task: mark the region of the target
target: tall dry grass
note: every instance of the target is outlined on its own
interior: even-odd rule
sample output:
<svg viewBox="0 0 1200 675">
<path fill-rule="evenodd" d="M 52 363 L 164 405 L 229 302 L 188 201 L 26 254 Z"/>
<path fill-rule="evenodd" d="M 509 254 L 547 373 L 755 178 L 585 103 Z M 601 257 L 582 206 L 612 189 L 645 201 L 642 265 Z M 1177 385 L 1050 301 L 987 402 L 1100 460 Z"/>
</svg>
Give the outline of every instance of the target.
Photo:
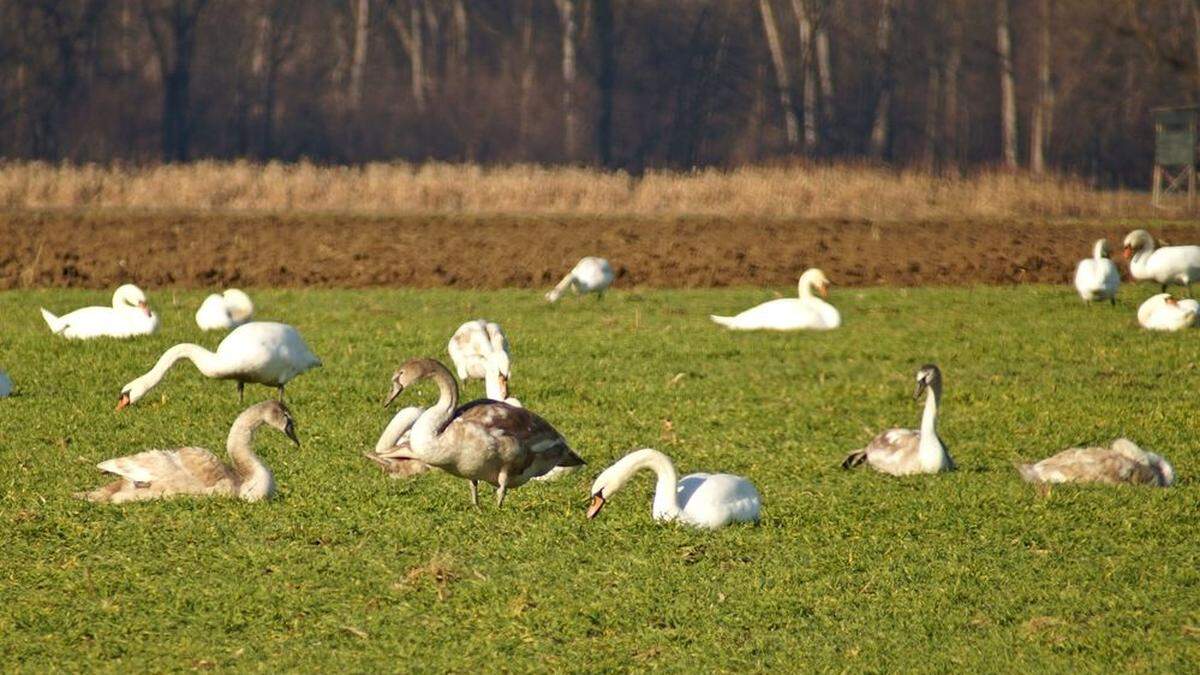
<svg viewBox="0 0 1200 675">
<path fill-rule="evenodd" d="M 0 164 L 0 209 L 83 208 L 334 212 L 426 214 L 677 215 L 890 219 L 1037 217 L 1126 217 L 1151 214 L 1145 192 L 1093 190 L 1079 180 L 1063 177 L 1037 179 L 1021 174 L 983 172 L 962 178 L 941 177 L 917 171 L 841 165 L 749 168 L 687 172 L 656 171 L 640 176 L 578 168 L 548 168 L 524 165 L 492 168 L 472 165 L 383 163 L 352 167 L 327 167 L 304 163 L 200 162 L 190 164 L 135 167 L 8 162 Z"/>
</svg>

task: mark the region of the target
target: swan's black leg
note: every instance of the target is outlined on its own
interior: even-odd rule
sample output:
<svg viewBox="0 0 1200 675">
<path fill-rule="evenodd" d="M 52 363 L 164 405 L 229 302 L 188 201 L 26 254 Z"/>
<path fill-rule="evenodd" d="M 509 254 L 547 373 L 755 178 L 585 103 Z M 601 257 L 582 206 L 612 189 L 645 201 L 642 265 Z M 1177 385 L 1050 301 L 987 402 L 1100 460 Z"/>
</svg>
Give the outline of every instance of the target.
<svg viewBox="0 0 1200 675">
<path fill-rule="evenodd" d="M 1116 304 L 1115 299 L 1115 295 L 1114 297 L 1110 297 L 1110 304 L 1115 307 Z"/>
<path fill-rule="evenodd" d="M 279 385 L 278 388 L 278 399 L 280 403 L 284 403 L 284 385 Z"/>
<path fill-rule="evenodd" d="M 244 405 L 244 382 L 238 381 L 237 384 L 237 388 L 239 396 L 239 403 Z"/>
</svg>

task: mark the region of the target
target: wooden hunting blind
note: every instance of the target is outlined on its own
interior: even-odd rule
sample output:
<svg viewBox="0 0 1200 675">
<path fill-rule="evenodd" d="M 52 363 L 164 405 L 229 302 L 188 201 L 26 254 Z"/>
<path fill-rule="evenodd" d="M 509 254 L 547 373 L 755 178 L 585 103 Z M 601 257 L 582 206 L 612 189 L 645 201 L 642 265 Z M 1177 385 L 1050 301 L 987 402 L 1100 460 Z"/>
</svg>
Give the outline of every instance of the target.
<svg viewBox="0 0 1200 675">
<path fill-rule="evenodd" d="M 1155 153 L 1153 175 L 1153 205 L 1160 206 L 1163 195 L 1180 192 L 1186 184 L 1189 208 L 1194 206 L 1196 189 L 1197 127 L 1200 116 L 1200 106 L 1184 106 L 1152 109 L 1155 127 Z"/>
</svg>

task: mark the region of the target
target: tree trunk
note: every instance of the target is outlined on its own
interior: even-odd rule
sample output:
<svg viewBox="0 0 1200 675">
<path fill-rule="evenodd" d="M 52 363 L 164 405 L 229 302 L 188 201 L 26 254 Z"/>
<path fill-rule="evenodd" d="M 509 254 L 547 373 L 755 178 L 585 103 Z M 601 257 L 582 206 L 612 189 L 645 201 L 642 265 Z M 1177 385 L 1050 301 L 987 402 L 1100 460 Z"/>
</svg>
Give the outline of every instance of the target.
<svg viewBox="0 0 1200 675">
<path fill-rule="evenodd" d="M 596 136 L 599 161 L 604 168 L 613 168 L 613 122 L 614 94 L 616 78 L 616 63 L 614 37 L 614 18 L 611 0 L 593 0 L 594 21 L 599 57 L 599 67 L 597 77 L 597 85 L 599 96 Z"/>
<path fill-rule="evenodd" d="M 407 23 L 401 14 L 399 8 L 394 8 L 388 14 L 388 18 L 409 59 L 411 72 L 410 85 L 413 98 L 419 112 L 424 113 L 426 109 L 426 73 L 425 69 L 422 18 L 422 10 L 420 4 L 414 1 L 410 7 L 410 16 Z"/>
<path fill-rule="evenodd" d="M 1040 0 L 1039 50 L 1038 79 L 1038 97 L 1033 116 L 1031 127 L 1030 158 L 1030 168 L 1033 173 L 1039 175 L 1045 173 L 1045 154 L 1049 144 L 1051 119 L 1054 96 L 1051 77 L 1052 17 L 1051 0 Z"/>
<path fill-rule="evenodd" d="M 884 157 L 889 145 L 892 91 L 893 87 L 892 40 L 895 7 L 894 0 L 883 0 L 876 35 L 876 45 L 879 62 L 877 81 L 878 94 L 869 144 L 869 155 L 876 159 Z"/>
<path fill-rule="evenodd" d="M 468 76 L 469 70 L 468 59 L 470 52 L 469 20 L 464 0 L 455 0 L 453 8 L 453 17 L 455 29 L 455 48 L 456 76 L 462 80 Z M 467 82 L 463 81 L 459 83 L 465 86 Z"/>
<path fill-rule="evenodd" d="M 939 109 L 941 102 L 941 75 L 942 65 L 939 61 L 938 50 L 932 31 L 928 36 L 927 49 L 928 53 L 926 102 L 924 132 L 924 142 L 923 163 L 927 171 L 933 172 L 938 167 L 940 142 Z"/>
<path fill-rule="evenodd" d="M 520 150 L 523 158 L 531 159 L 532 155 L 529 151 L 529 131 L 531 124 L 531 98 L 534 82 L 536 61 L 533 54 L 534 34 L 534 22 L 532 0 L 527 0 L 523 4 L 523 11 L 519 19 L 520 31 L 521 68 L 519 90 L 519 106 L 518 133 Z"/>
<path fill-rule="evenodd" d="M 367 57 L 369 30 L 369 0 L 352 0 L 354 9 L 354 36 L 350 69 L 350 77 L 348 97 L 349 108 L 353 111 L 358 111 L 361 104 L 363 74 Z"/>
<path fill-rule="evenodd" d="M 997 50 L 999 58 L 1001 86 L 1001 103 L 1002 147 L 1004 166 L 1010 170 L 1018 169 L 1017 138 L 1017 116 L 1014 77 L 1012 63 L 1009 9 L 1009 0 L 997 0 Z"/>
<path fill-rule="evenodd" d="M 799 34 L 801 55 L 801 72 L 803 79 L 803 112 L 804 144 L 806 151 L 810 154 L 815 151 L 818 143 L 817 106 L 817 75 L 813 26 L 804 4 L 805 0 L 792 0 L 792 8 L 797 21 Z"/>
<path fill-rule="evenodd" d="M 562 27 L 562 53 L 561 64 L 563 80 L 562 102 L 564 119 L 564 155 L 568 162 L 575 161 L 578 157 L 578 116 L 575 99 L 576 79 L 577 24 L 576 17 L 576 0 L 556 0 Z"/>
<path fill-rule="evenodd" d="M 830 49 L 830 40 L 822 18 L 816 27 L 815 36 L 815 42 L 818 76 L 821 94 L 823 115 L 827 126 L 832 127 L 835 119 L 834 108 L 834 88 L 831 64 Z"/>
<path fill-rule="evenodd" d="M 772 59 L 781 105 L 784 111 L 786 135 L 788 146 L 793 148 L 798 144 L 799 138 L 798 122 L 792 103 L 791 87 L 782 47 L 770 0 L 759 0 L 760 10 L 770 53 Z"/>
<path fill-rule="evenodd" d="M 958 87 L 962 53 L 963 31 L 963 7 L 962 0 L 957 0 L 950 4 L 950 27 L 942 80 L 944 92 L 943 103 L 943 122 L 942 139 L 944 150 L 943 162 L 947 168 L 957 171 L 960 153 L 958 136 L 959 126 L 959 103 Z"/>
</svg>

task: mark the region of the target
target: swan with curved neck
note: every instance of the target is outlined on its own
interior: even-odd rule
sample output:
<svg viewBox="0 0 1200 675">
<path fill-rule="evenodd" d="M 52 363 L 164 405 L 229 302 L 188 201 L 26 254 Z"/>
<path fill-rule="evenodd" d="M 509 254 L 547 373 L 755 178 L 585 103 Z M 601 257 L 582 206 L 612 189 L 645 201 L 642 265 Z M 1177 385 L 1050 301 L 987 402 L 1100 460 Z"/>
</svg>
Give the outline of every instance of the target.
<svg viewBox="0 0 1200 675">
<path fill-rule="evenodd" d="M 1082 260 L 1078 263 L 1074 281 L 1078 293 L 1085 303 L 1096 301 L 1108 300 L 1114 305 L 1120 277 L 1116 266 L 1109 257 L 1110 251 L 1107 239 L 1101 239 L 1094 242 L 1093 257 Z"/>
<path fill-rule="evenodd" d="M 876 436 L 864 449 L 853 452 L 842 463 L 842 468 L 849 469 L 865 463 L 878 471 L 896 476 L 926 473 L 936 473 L 954 470 L 955 465 L 947 449 L 937 433 L 937 421 L 942 392 L 942 373 L 936 365 L 928 364 L 917 370 L 914 398 L 918 399 L 925 393 L 925 405 L 919 430 L 896 428 L 890 429 Z"/>
<path fill-rule="evenodd" d="M 1152 280 L 1160 283 L 1162 292 L 1166 292 L 1168 285 L 1172 284 L 1185 286 L 1191 296 L 1190 284 L 1200 279 L 1200 246 L 1191 245 L 1156 248 L 1156 241 L 1147 231 L 1139 229 L 1129 233 L 1123 243 L 1125 256 L 1129 263 L 1131 276 L 1137 281 Z"/>
<path fill-rule="evenodd" d="M 578 294 L 596 293 L 598 299 L 603 298 L 603 292 L 611 286 L 615 277 L 609 261 L 603 258 L 588 256 L 581 259 L 567 275 L 550 291 L 544 296 L 549 303 L 555 303 L 567 290 L 571 290 Z"/>
<path fill-rule="evenodd" d="M 164 498 L 176 495 L 214 495 L 234 497 L 248 501 L 257 501 L 271 497 L 275 488 L 273 474 L 252 449 L 255 432 L 265 424 L 280 430 L 298 446 L 294 420 L 285 405 L 275 401 L 268 401 L 249 407 L 237 417 L 228 435 L 226 448 L 231 462 L 227 465 L 206 449 L 189 447 L 166 451 L 153 450 L 101 462 L 97 467 L 103 471 L 118 476 L 117 480 L 90 492 L 75 494 L 80 498 L 95 502 L 116 503 Z"/>
<path fill-rule="evenodd" d="M 123 338 L 151 334 L 157 330 L 159 323 L 158 315 L 150 310 L 145 293 L 135 285 L 126 284 L 119 287 L 114 293 L 111 307 L 86 307 L 61 316 L 56 316 L 45 309 L 40 309 L 42 316 L 53 333 L 71 339 L 88 339 L 100 337 Z"/>
<path fill-rule="evenodd" d="M 816 330 L 830 330 L 840 326 L 841 320 L 838 310 L 822 298 L 827 298 L 831 282 L 821 270 L 813 268 L 802 273 L 798 283 L 798 298 L 782 298 L 765 302 L 731 317 L 710 315 L 711 320 L 718 324 L 734 330 L 778 330 L 783 331 L 807 329 Z"/>
<path fill-rule="evenodd" d="M 757 522 L 760 516 L 761 498 L 756 488 L 745 478 L 729 474 L 692 473 L 680 480 L 673 464 L 665 454 L 650 448 L 644 448 L 628 454 L 606 469 L 597 477 L 592 486 L 592 501 L 586 515 L 590 519 L 595 518 L 610 499 L 640 470 L 648 469 L 656 473 L 656 487 L 652 504 L 652 517 L 659 521 L 677 521 L 696 527 L 714 529 L 738 522 Z"/>
<path fill-rule="evenodd" d="M 459 378 L 464 384 L 471 379 L 484 379 L 487 398 L 499 401 L 507 401 L 509 382 L 511 375 L 511 360 L 507 338 L 498 324 L 480 319 L 466 322 L 457 329 L 448 343 L 448 352 L 455 366 Z"/>
<path fill-rule="evenodd" d="M 202 303 L 195 316 L 196 323 L 203 331 L 218 330 L 229 330 L 250 321 L 254 312 L 254 306 L 248 295 L 239 289 L 227 289 L 221 294 L 210 294 Z"/>
<path fill-rule="evenodd" d="M 497 401 L 484 399 L 458 406 L 458 384 L 448 369 L 436 360 L 419 358 L 407 361 L 394 373 L 386 407 L 408 387 L 419 380 L 430 379 L 439 387 L 439 399 L 416 419 L 409 432 L 410 454 L 400 456 L 395 459 L 414 459 L 470 481 L 472 503 L 478 504 L 477 485 L 481 480 L 497 487 L 497 504 L 502 506 L 507 490 L 518 487 L 558 466 L 582 465 L 584 461 L 570 449 L 566 441 L 549 423 L 528 410 Z"/>
<path fill-rule="evenodd" d="M 277 388 L 282 402 L 286 383 L 299 375 L 322 364 L 310 350 L 295 328 L 285 324 L 269 322 L 251 322 L 238 327 L 223 339 L 215 353 L 192 343 L 177 344 L 165 352 L 150 371 L 130 382 L 122 388 L 117 407 L 118 411 L 137 402 L 159 383 L 174 364 L 181 360 L 190 360 L 204 376 L 215 379 L 229 379 L 237 381 L 239 397 L 244 396 L 244 384 L 257 383 Z"/>
<path fill-rule="evenodd" d="M 393 478 L 401 478 L 423 473 L 429 470 L 430 466 L 411 458 L 412 453 L 410 439 L 411 430 L 417 419 L 424 413 L 425 409 L 417 406 L 410 406 L 402 409 L 395 414 L 383 431 L 372 452 L 363 453 L 365 457 L 378 464 L 383 471 Z"/>
</svg>

